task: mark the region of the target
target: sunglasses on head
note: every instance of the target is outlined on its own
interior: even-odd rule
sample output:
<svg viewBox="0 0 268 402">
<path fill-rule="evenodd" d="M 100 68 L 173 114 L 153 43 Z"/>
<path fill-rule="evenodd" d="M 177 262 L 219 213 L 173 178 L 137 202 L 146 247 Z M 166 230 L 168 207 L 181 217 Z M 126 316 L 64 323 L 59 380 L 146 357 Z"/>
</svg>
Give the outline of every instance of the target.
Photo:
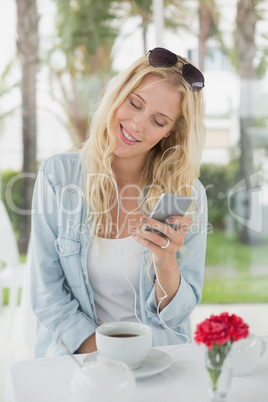
<svg viewBox="0 0 268 402">
<path fill-rule="evenodd" d="M 181 73 L 184 79 L 189 85 L 192 91 L 199 92 L 204 86 L 204 77 L 202 73 L 195 67 L 180 57 L 168 50 L 164 48 L 157 47 L 149 51 L 149 61 L 152 66 L 157 67 L 165 67 L 169 68 L 175 65 L 179 62 L 183 64 Z"/>
</svg>

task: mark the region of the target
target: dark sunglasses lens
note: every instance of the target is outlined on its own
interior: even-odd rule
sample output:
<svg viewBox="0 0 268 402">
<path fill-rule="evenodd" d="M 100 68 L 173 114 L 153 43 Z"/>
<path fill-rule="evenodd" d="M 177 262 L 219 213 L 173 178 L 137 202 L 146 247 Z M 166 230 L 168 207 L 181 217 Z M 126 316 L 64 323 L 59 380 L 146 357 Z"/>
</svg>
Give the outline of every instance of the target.
<svg viewBox="0 0 268 402">
<path fill-rule="evenodd" d="M 182 74 L 185 80 L 190 86 L 193 91 L 200 91 L 204 86 L 204 77 L 202 73 L 195 67 L 189 64 L 184 64 L 182 70 Z"/>
<path fill-rule="evenodd" d="M 156 48 L 149 52 L 149 63 L 155 67 L 170 67 L 174 66 L 177 62 L 177 56 L 173 53 L 163 48 Z"/>
</svg>

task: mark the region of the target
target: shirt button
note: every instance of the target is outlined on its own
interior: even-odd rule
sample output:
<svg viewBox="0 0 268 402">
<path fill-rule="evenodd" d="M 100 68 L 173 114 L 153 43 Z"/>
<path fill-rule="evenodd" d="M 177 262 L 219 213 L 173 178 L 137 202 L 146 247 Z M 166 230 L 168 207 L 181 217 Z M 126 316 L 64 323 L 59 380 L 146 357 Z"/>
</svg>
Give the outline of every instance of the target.
<svg viewBox="0 0 268 402">
<path fill-rule="evenodd" d="M 63 253 L 64 251 L 64 249 L 61 245 L 60 250 L 60 252 Z"/>
</svg>

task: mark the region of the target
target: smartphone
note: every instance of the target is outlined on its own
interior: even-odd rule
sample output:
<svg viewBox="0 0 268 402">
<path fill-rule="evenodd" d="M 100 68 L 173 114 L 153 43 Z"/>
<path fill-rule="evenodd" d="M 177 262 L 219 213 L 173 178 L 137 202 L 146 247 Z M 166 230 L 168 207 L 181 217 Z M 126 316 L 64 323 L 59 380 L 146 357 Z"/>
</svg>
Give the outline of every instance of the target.
<svg viewBox="0 0 268 402">
<path fill-rule="evenodd" d="M 183 216 L 188 209 L 192 201 L 191 197 L 165 193 L 160 196 L 160 197 L 153 211 L 151 212 L 150 217 L 163 223 L 166 223 L 166 219 L 171 216 Z M 166 236 L 161 232 L 156 229 L 146 226 L 145 229 L 152 232 L 156 233 L 162 236 Z M 171 223 L 170 226 L 174 227 Z"/>
</svg>

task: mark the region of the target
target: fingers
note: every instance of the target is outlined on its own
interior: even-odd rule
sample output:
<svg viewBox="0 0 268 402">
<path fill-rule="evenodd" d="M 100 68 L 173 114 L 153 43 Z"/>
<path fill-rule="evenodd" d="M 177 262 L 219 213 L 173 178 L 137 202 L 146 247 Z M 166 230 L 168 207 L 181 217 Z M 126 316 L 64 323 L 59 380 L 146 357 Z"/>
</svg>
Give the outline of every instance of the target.
<svg viewBox="0 0 268 402">
<path fill-rule="evenodd" d="M 169 217 L 167 220 L 168 225 L 172 225 L 172 228 L 178 232 L 186 234 L 189 230 L 193 223 L 192 219 L 188 217 L 184 216 L 185 217 L 177 217 L 173 216 L 175 217 Z"/>
<path fill-rule="evenodd" d="M 173 243 L 171 244 L 170 240 L 166 237 L 161 236 L 155 233 L 149 232 L 145 230 L 141 227 L 136 227 L 131 229 L 131 234 L 138 242 L 146 247 L 156 255 L 162 258 L 166 258 L 169 254 L 175 254 L 178 248 L 177 245 L 175 248 Z"/>
<path fill-rule="evenodd" d="M 185 236 L 191 226 L 193 222 L 191 218 L 184 216 L 183 217 L 179 216 L 172 216 L 167 219 L 167 223 L 163 223 L 159 221 L 155 220 L 151 218 L 143 217 L 141 219 L 141 223 L 148 227 L 160 232 L 166 236 L 167 237 L 172 237 L 176 233 L 180 235 L 181 234 Z"/>
<path fill-rule="evenodd" d="M 150 218 L 144 217 L 141 220 L 141 224 L 136 227 L 131 229 L 131 234 L 142 244 L 148 247 L 151 251 L 155 251 L 155 246 L 161 249 L 170 253 L 174 253 L 177 252 L 178 248 L 182 246 L 184 242 L 184 238 L 192 224 L 192 220 L 187 217 L 170 217 L 168 220 L 168 224 L 160 222 Z M 153 232 L 148 230 L 153 229 Z M 170 226 L 171 223 L 173 227 Z"/>
<path fill-rule="evenodd" d="M 162 249 L 165 249 L 169 247 L 170 243 L 170 242 L 169 238 L 166 238 L 167 242 L 166 242 L 165 246 L 161 246 Z"/>
</svg>

